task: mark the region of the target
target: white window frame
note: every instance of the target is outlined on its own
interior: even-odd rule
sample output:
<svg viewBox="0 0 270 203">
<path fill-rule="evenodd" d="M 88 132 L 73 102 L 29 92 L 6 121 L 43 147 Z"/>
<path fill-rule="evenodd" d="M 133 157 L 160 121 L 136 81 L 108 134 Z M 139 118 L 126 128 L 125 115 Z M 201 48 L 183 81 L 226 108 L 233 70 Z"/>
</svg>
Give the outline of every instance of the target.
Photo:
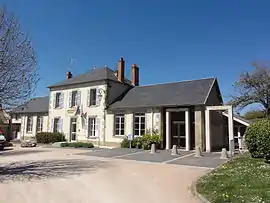
<svg viewBox="0 0 270 203">
<path fill-rule="evenodd" d="M 37 116 L 37 125 L 36 123 L 37 130 L 36 128 L 37 132 L 42 132 L 43 130 L 43 116 Z"/>
<path fill-rule="evenodd" d="M 71 92 L 71 107 L 73 107 L 79 104 L 77 104 L 78 102 L 77 103 L 78 99 L 78 93 L 79 95 L 78 90 L 75 90 Z M 73 95 L 73 94 L 75 94 L 74 98 Z"/>
<path fill-rule="evenodd" d="M 88 117 L 88 138 L 93 138 L 98 137 L 98 126 L 97 117 Z"/>
<path fill-rule="evenodd" d="M 114 125 L 114 132 L 115 136 L 124 136 L 125 134 L 125 114 L 117 113 L 119 114 L 115 114 Z M 117 117 L 119 120 L 118 124 L 117 122 Z M 117 123 L 119 126 L 119 128 L 117 128 Z M 123 123 L 124 127 L 122 129 L 122 125 Z M 123 132 L 123 133 L 120 132 L 124 131 Z"/>
<path fill-rule="evenodd" d="M 33 128 L 33 116 L 29 116 L 27 117 L 26 130 L 28 132 L 32 132 Z"/>
<path fill-rule="evenodd" d="M 56 133 L 58 132 L 59 134 L 61 131 L 61 126 L 62 128 L 61 123 L 61 117 L 55 117 L 53 120 L 53 132 Z M 58 121 L 56 125 L 56 119 Z"/>
<path fill-rule="evenodd" d="M 61 99 L 62 95 L 61 92 L 56 92 L 55 95 L 55 101 L 54 108 L 61 108 L 61 101 L 62 97 Z"/>
<path fill-rule="evenodd" d="M 90 96 L 89 100 L 90 98 L 89 105 L 90 106 L 96 106 L 97 105 L 97 101 L 98 97 L 97 92 L 98 91 L 97 88 L 94 88 L 90 89 Z M 93 90 L 95 94 L 92 94 L 92 92 Z M 93 99 L 93 95 L 95 98 L 96 99 Z"/>
<path fill-rule="evenodd" d="M 134 127 L 134 136 L 141 136 L 144 134 L 146 133 L 146 114 L 144 113 L 135 113 L 134 116 L 133 129 Z M 136 117 L 140 118 L 139 119 L 139 124 L 138 122 L 139 126 L 139 129 L 136 129 L 140 131 L 139 132 L 139 134 L 137 134 L 139 135 L 135 134 L 136 128 L 135 130 L 135 127 L 137 123 L 135 121 Z M 141 120 L 142 122 L 142 118 L 144 118 L 144 126 L 145 126 L 143 130 L 141 127 L 142 123 Z M 144 131 L 144 133 L 142 134 L 142 131 Z"/>
</svg>

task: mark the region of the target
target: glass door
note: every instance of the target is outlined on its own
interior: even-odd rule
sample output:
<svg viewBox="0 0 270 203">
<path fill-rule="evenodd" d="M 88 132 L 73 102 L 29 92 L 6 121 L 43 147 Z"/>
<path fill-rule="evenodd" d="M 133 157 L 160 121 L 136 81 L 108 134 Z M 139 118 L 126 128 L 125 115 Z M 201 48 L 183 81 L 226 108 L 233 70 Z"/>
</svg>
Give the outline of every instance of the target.
<svg viewBox="0 0 270 203">
<path fill-rule="evenodd" d="M 77 139 L 76 135 L 77 127 L 77 119 L 75 118 L 71 118 L 70 127 L 70 136 L 71 142 L 75 142 Z"/>
<path fill-rule="evenodd" d="M 172 124 L 172 145 L 177 145 L 179 149 L 180 148 L 185 148 L 186 146 L 186 136 L 185 121 L 173 121 Z"/>
</svg>

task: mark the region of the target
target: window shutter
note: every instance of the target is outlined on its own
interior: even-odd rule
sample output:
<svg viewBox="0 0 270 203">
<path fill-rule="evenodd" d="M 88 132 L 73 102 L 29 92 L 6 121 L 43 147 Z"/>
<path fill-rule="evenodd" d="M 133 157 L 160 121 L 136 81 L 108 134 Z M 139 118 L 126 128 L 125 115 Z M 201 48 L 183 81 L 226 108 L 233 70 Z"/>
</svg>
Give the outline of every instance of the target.
<svg viewBox="0 0 270 203">
<path fill-rule="evenodd" d="M 90 106 L 90 89 L 88 89 L 87 92 L 87 106 Z"/>
<path fill-rule="evenodd" d="M 64 98 L 64 93 L 62 92 L 60 96 L 60 102 L 59 100 L 60 106 L 60 108 L 63 108 Z"/>
<path fill-rule="evenodd" d="M 81 92 L 79 90 L 77 93 L 77 105 L 80 105 L 81 103 Z"/>
<path fill-rule="evenodd" d="M 73 106 L 72 105 L 72 92 L 69 92 L 68 101 L 69 107 Z"/>
<path fill-rule="evenodd" d="M 52 102 L 51 100 L 53 108 L 56 108 L 56 93 L 52 93 Z"/>
<path fill-rule="evenodd" d="M 95 118 L 96 122 L 95 120 L 96 124 L 95 135 L 97 137 L 99 137 L 100 134 L 99 129 L 100 129 L 99 126 L 99 118 L 97 117 Z"/>
<path fill-rule="evenodd" d="M 84 130 L 85 132 L 85 137 L 89 138 L 88 137 L 88 117 L 86 117 L 84 122 L 85 122 Z"/>
<path fill-rule="evenodd" d="M 63 132 L 63 119 L 61 117 L 59 120 L 59 132 Z"/>
<path fill-rule="evenodd" d="M 51 132 L 55 131 L 54 130 L 54 119 L 51 119 Z"/>
<path fill-rule="evenodd" d="M 100 89 L 98 87 L 96 90 L 96 105 L 99 106 L 102 98 L 100 93 Z"/>
</svg>

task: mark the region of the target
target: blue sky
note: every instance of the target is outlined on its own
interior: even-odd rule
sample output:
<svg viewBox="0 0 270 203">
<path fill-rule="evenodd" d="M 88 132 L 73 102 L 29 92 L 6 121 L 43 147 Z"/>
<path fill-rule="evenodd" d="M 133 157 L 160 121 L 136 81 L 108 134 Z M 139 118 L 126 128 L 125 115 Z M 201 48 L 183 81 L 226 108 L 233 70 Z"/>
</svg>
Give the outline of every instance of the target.
<svg viewBox="0 0 270 203">
<path fill-rule="evenodd" d="M 36 96 L 48 95 L 47 86 L 63 80 L 67 71 L 71 70 L 75 76 L 90 70 L 95 64 L 98 68 L 107 65 L 111 68 L 116 68 L 117 60 L 122 56 L 126 59 L 126 76 L 131 78 L 131 63 L 137 63 L 140 68 L 140 81 L 142 85 L 211 77 L 217 77 L 224 99 L 233 91 L 232 84 L 242 71 L 251 70 L 251 61 L 267 61 L 270 57 L 270 29 L 269 25 L 270 15 L 269 9 L 270 1 L 264 0 L 257 1 L 253 0 L 188 0 L 184 1 L 178 0 L 114 0 L 48 0 L 44 1 L 30 0 L 0 0 L 1 5 L 5 5 L 8 11 L 13 12 L 19 19 L 23 31 L 31 36 L 37 54 L 41 78 L 36 91 Z M 75 58 L 73 64 L 69 63 L 69 58 Z"/>
</svg>

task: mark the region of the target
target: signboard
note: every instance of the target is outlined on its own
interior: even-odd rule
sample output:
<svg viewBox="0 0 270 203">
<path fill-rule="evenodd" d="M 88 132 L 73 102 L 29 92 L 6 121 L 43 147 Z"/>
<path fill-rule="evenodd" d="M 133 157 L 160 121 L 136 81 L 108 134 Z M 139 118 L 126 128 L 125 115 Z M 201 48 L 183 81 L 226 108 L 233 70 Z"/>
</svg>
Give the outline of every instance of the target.
<svg viewBox="0 0 270 203">
<path fill-rule="evenodd" d="M 77 111 L 77 107 L 72 107 L 67 110 L 67 114 L 70 116 L 75 116 L 75 115 Z"/>
<path fill-rule="evenodd" d="M 133 140 L 133 138 L 132 134 L 129 134 L 128 136 L 128 140 L 131 140 L 129 141 Z"/>
<path fill-rule="evenodd" d="M 129 146 L 129 148 L 132 148 L 131 143 L 131 142 L 133 139 L 133 135 L 132 134 L 128 134 Z"/>
</svg>

